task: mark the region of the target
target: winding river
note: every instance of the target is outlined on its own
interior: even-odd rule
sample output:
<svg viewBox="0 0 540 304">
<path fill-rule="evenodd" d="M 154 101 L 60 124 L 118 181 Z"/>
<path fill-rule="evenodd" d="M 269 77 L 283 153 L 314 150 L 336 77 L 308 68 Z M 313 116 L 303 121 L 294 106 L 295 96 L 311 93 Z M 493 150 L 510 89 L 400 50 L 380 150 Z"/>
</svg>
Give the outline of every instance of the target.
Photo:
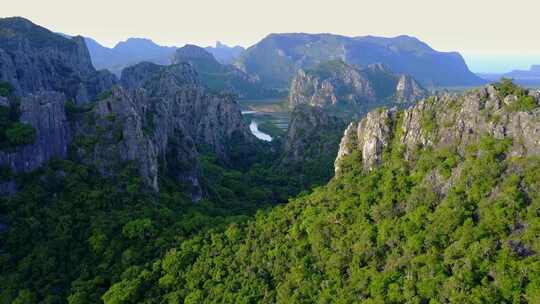
<svg viewBox="0 0 540 304">
<path fill-rule="evenodd" d="M 249 127 L 253 135 L 260 139 L 260 140 L 267 141 L 272 141 L 272 137 L 269 135 L 263 132 L 258 129 L 258 124 L 256 120 L 251 120 L 250 126 Z"/>
<path fill-rule="evenodd" d="M 265 122 L 270 122 L 279 128 L 283 130 L 287 129 L 290 117 L 290 112 L 283 108 L 283 99 L 270 99 L 268 100 L 249 100 L 239 101 L 239 103 L 243 109 L 241 112 L 250 122 L 249 128 L 253 135 L 259 139 L 267 142 L 274 140 L 272 136 L 259 130 L 259 125 Z"/>
</svg>

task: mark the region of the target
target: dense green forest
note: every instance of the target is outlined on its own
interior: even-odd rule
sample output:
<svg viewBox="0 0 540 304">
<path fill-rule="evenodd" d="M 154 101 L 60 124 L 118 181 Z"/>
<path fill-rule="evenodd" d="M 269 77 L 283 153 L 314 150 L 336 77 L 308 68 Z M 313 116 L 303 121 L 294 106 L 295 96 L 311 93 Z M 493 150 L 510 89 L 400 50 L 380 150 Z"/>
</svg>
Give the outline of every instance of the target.
<svg viewBox="0 0 540 304">
<path fill-rule="evenodd" d="M 126 163 L 123 172 L 113 179 L 100 175 L 97 169 L 68 160 L 57 160 L 50 162 L 48 166 L 29 174 L 14 174 L 3 167 L 0 176 L 0 182 L 15 179 L 20 186 L 19 192 L 12 197 L 0 197 L 0 224 L 5 222 L 9 229 L 0 234 L 0 303 L 71 303 L 96 303 L 112 284 L 121 280 L 126 273 L 147 268 L 170 249 L 206 231 L 224 231 L 229 224 L 245 222 L 258 210 L 286 202 L 288 198 L 313 184 L 326 183 L 331 168 L 305 168 L 305 175 L 314 177 L 308 180 L 297 175 L 285 174 L 282 168 L 275 166 L 278 155 L 276 148 L 270 144 L 261 147 L 255 162 L 247 168 L 223 167 L 212 154 L 201 155 L 201 176 L 207 199 L 194 204 L 181 186 L 171 178 L 163 177 L 160 181 L 160 195 L 148 192 L 138 175 L 136 164 Z M 318 174 L 315 170 L 323 170 L 325 174 Z"/>
<path fill-rule="evenodd" d="M 68 160 L 55 160 L 35 172 L 16 175 L 6 169 L 0 170 L 0 182 L 15 179 L 20 189 L 15 195 L 0 197 L 0 303 L 59 303 L 82 304 L 103 302 L 107 304 L 147 303 L 540 303 L 540 161 L 540 157 L 517 157 L 509 153 L 514 139 L 507 137 L 499 139 L 486 135 L 478 142 L 458 151 L 458 147 L 439 149 L 421 145 L 405 157 L 405 148 L 396 135 L 384 151 L 381 165 L 372 171 L 364 170 L 358 150 L 342 160 L 340 174 L 325 184 L 332 173 L 331 164 L 279 167 L 279 143 L 261 143 L 256 156 L 247 164 L 223 166 L 212 153 L 200 155 L 202 184 L 206 195 L 202 201 L 194 204 L 181 185 L 166 176 L 160 177 L 160 193 L 147 191 L 133 163 L 125 163 L 121 172 L 113 177 L 101 176 L 96 168 Z M 513 111 L 535 108 L 527 94 L 507 81 L 496 86 L 500 96 L 515 95 L 516 101 L 507 105 Z M 439 175 L 449 186 L 441 189 L 430 177 Z M 400 124 L 395 123 L 391 134 L 401 134 Z M 421 122 L 428 131 L 433 118 Z"/>
<path fill-rule="evenodd" d="M 360 170 L 354 155 L 350 156 L 345 175 L 308 195 L 303 195 L 280 207 L 258 212 L 254 219 L 229 225 L 224 232 L 212 230 L 199 234 L 169 251 L 149 267 L 133 269 L 124 273 L 120 282 L 115 283 L 102 297 L 106 303 L 356 303 L 534 303 L 540 302 L 540 261 L 535 253 L 540 249 L 540 158 L 521 159 L 509 158 L 505 154 L 510 142 L 486 137 L 476 146 L 470 146 L 464 158 L 451 151 L 419 151 L 415 167 L 403 160 L 400 147 L 396 145 L 386 154 L 383 167 L 370 173 Z M 442 200 L 424 178 L 429 171 L 436 170 L 446 176 L 459 163 L 463 164 L 459 178 Z"/>
<path fill-rule="evenodd" d="M 247 195 L 242 186 L 244 175 L 221 169 L 208 156 L 205 167 L 221 178 L 210 181 L 219 185 L 212 197 L 221 199 L 217 205 L 208 199 L 194 206 L 181 192 L 167 190 L 155 197 L 140 191 L 140 182 L 129 165 L 120 180 L 110 181 L 88 168 L 68 161 L 54 161 L 46 168 L 23 178 L 24 189 L 12 198 L 2 200 L 1 211 L 10 216 L 10 232 L 1 238 L 2 252 L 1 303 L 59 303 L 96 303 L 101 299 L 106 303 L 314 303 L 537 303 L 540 299 L 540 262 L 536 254 L 540 249 L 540 158 L 508 158 L 505 153 L 511 141 L 486 137 L 476 146 L 469 146 L 464 157 L 450 151 L 419 150 L 414 167 L 402 157 L 402 149 L 395 143 L 385 155 L 384 166 L 368 174 L 360 168 L 355 154 L 347 158 L 342 176 L 310 194 L 302 194 L 285 205 L 261 209 L 252 217 L 254 202 L 268 198 L 267 187 L 251 185 L 254 193 Z M 463 165 L 459 178 L 442 200 L 424 177 L 435 169 L 447 178 L 457 164 Z"/>
</svg>

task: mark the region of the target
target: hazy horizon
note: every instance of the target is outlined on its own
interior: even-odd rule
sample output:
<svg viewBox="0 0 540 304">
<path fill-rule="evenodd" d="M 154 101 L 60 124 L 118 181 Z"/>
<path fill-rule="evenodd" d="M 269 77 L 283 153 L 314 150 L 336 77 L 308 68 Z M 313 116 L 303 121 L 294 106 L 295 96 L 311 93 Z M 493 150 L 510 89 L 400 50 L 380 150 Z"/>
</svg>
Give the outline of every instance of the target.
<svg viewBox="0 0 540 304">
<path fill-rule="evenodd" d="M 540 2 L 532 0 L 515 0 L 512 5 L 514 9 L 508 10 L 503 0 L 481 0 L 473 2 L 461 0 L 444 3 L 437 3 L 418 0 L 397 3 L 389 0 L 352 3 L 342 0 L 334 1 L 330 7 L 326 2 L 301 0 L 293 2 L 278 0 L 267 3 L 256 3 L 252 1 L 235 0 L 224 2 L 215 2 L 204 0 L 196 2 L 157 0 L 150 3 L 136 3 L 125 1 L 111 1 L 97 0 L 92 2 L 61 0 L 35 3 L 27 0 L 5 2 L 0 17 L 21 16 L 53 31 L 73 35 L 81 35 L 92 38 L 108 48 L 131 37 L 148 38 L 160 45 L 179 46 L 189 43 L 205 46 L 212 45 L 218 40 L 228 45 L 251 46 L 269 34 L 279 32 L 329 33 L 347 36 L 372 36 L 392 37 L 402 35 L 414 36 L 439 51 L 456 51 L 461 53 L 472 71 L 488 73 L 505 72 L 515 69 L 526 69 L 533 64 L 540 64 L 540 39 L 531 39 L 537 32 L 536 15 L 540 8 Z"/>
</svg>

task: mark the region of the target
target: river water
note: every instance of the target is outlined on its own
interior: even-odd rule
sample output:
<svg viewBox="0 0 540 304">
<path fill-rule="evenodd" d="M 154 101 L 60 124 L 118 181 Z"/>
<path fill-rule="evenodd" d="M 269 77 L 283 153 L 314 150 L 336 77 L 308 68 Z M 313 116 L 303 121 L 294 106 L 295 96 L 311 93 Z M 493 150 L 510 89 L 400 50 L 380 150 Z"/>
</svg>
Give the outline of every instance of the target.
<svg viewBox="0 0 540 304">
<path fill-rule="evenodd" d="M 270 135 L 263 132 L 258 129 L 258 123 L 256 120 L 252 119 L 249 127 L 253 135 L 260 139 L 264 141 L 272 141 L 272 137 Z"/>
<path fill-rule="evenodd" d="M 283 99 L 270 99 L 268 100 L 250 100 L 238 101 L 242 108 L 242 113 L 250 122 L 249 126 L 252 133 L 255 136 L 259 139 L 265 141 L 271 141 L 273 140 L 272 136 L 261 131 L 258 127 L 260 124 L 269 122 L 286 132 L 290 117 L 290 112 L 282 108 Z"/>
</svg>

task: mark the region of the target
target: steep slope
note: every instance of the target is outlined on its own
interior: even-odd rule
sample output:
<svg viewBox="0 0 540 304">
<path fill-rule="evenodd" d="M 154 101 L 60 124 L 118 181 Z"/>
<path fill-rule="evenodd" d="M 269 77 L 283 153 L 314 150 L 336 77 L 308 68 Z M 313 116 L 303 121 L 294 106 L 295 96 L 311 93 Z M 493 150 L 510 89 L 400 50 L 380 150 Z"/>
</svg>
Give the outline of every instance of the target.
<svg viewBox="0 0 540 304">
<path fill-rule="evenodd" d="M 536 92 L 528 92 L 513 85 L 510 81 L 505 81 L 497 86 L 489 86 L 466 94 L 460 98 L 450 95 L 435 97 L 420 102 L 415 106 L 401 113 L 394 109 L 369 113 L 367 118 L 357 123 L 352 123 L 346 130 L 336 162 L 336 171 L 339 172 L 340 159 L 358 149 L 363 165 L 367 169 L 372 169 L 383 159 L 383 153 L 390 144 L 392 139 L 397 140 L 403 145 L 406 158 L 410 158 L 418 147 L 437 149 L 451 149 L 463 156 L 468 145 L 478 143 L 482 136 L 492 136 L 497 139 L 512 138 L 513 142 L 508 151 L 509 156 L 521 157 L 540 154 L 540 148 L 538 140 L 540 133 L 538 101 L 540 95 Z M 393 134 L 392 127 L 397 123 L 399 130 L 399 134 Z"/>
<path fill-rule="evenodd" d="M 7 82 L 14 88 L 15 95 L 21 96 L 31 93 L 37 93 L 44 90 L 62 92 L 67 98 L 80 102 L 86 102 L 94 99 L 102 91 L 113 85 L 116 81 L 113 75 L 104 71 L 97 72 L 92 65 L 83 37 L 76 37 L 69 39 L 34 24 L 23 18 L 15 17 L 0 19 L 0 81 Z"/>
<path fill-rule="evenodd" d="M 329 185 L 293 200 L 289 204 L 258 215 L 247 223 L 230 225 L 225 232 L 208 233 L 185 242 L 170 251 L 151 267 L 132 273 L 108 290 L 103 297 L 106 303 L 113 303 L 128 296 L 133 302 L 159 298 L 188 302 L 236 302 L 248 299 L 263 303 L 299 303 L 312 302 L 343 303 L 426 303 L 436 301 L 440 303 L 498 303 L 513 302 L 535 303 L 540 299 L 538 270 L 540 249 L 538 209 L 540 205 L 540 136 L 538 129 L 540 95 L 533 96 L 534 104 L 524 107 L 514 107 L 531 100 L 523 90 L 502 85 L 433 101 L 433 108 L 425 102 L 405 111 L 389 110 L 373 112 L 360 122 L 361 133 L 352 136 L 366 142 L 358 147 L 352 142 L 351 155 L 340 159 L 341 172 Z M 370 158 L 361 158 L 365 147 L 381 147 L 381 160 L 366 168 Z M 488 116 L 477 115 L 473 119 L 469 114 L 479 114 L 484 110 L 502 115 L 492 122 Z M 424 145 L 419 145 L 418 134 L 425 138 Z M 435 124 L 421 124 L 432 119 Z M 500 126 L 510 127 L 507 132 Z"/>
<path fill-rule="evenodd" d="M 0 128 L 0 166 L 4 166 L 16 172 L 29 172 L 39 167 L 52 158 L 65 158 L 73 135 L 65 111 L 66 100 L 71 104 L 84 104 L 96 99 L 99 94 L 116 83 L 116 77 L 105 71 L 96 72 L 92 65 L 83 40 L 79 37 L 68 39 L 53 33 L 22 18 L 6 18 L 0 20 L 0 100 L 0 113 L 2 113 L 2 122 Z"/>
<path fill-rule="evenodd" d="M 386 66 L 379 64 L 371 65 L 364 69 L 360 69 L 338 60 L 321 63 L 311 70 L 299 70 L 292 82 L 289 92 L 289 105 L 293 107 L 299 104 L 307 104 L 320 107 L 348 107 L 361 112 L 383 105 L 402 102 L 413 102 L 426 96 L 428 92 L 409 76 L 393 74 Z"/>
<path fill-rule="evenodd" d="M 0 84 L 0 165 L 16 173 L 34 171 L 54 158 L 75 160 L 96 168 L 100 173 L 115 178 L 127 167 L 137 168 L 144 185 L 158 192 L 158 178 L 169 176 L 186 185 L 186 192 L 198 201 L 203 195 L 199 180 L 200 173 L 198 159 L 203 152 L 217 156 L 219 164 L 244 163 L 249 161 L 255 140 L 242 119 L 239 107 L 232 96 L 225 94 L 211 94 L 204 87 L 196 71 L 187 63 L 169 66 L 143 63 L 124 70 L 120 86 L 112 86 L 117 81 L 109 72 L 101 73 L 94 70 L 82 38 L 67 39 L 21 18 L 0 19 L 0 52 L 7 54 L 2 64 Z"/>
<path fill-rule="evenodd" d="M 0 105 L 0 111 L 4 112 L 16 107 L 20 114 L 15 123 L 24 126 L 29 126 L 30 132 L 19 132 L 19 136 L 22 141 L 14 145 L 2 144 L 0 148 L 0 166 L 4 166 L 16 172 L 29 172 L 39 167 L 52 158 L 56 157 L 63 158 L 67 157 L 68 146 L 71 141 L 72 135 L 66 115 L 64 110 L 66 98 L 64 94 L 58 92 L 47 91 L 29 95 L 22 98 L 16 98 L 20 101 L 20 105 L 14 102 L 4 105 Z M 2 120 L 7 119 L 3 115 Z M 4 120 L 1 125 L 5 124 Z M 9 128 L 6 133 L 9 133 Z"/>
<path fill-rule="evenodd" d="M 426 87 L 438 86 L 479 85 L 484 81 L 470 72 L 461 56 L 457 53 L 451 53 L 437 52 L 424 43 L 412 37 L 400 36 L 393 38 L 371 37 L 349 37 L 327 34 L 310 34 L 296 33 L 294 34 L 271 34 L 244 52 L 237 61 L 236 65 L 247 73 L 257 75 L 265 82 L 269 83 L 276 87 L 286 87 L 298 69 L 309 69 L 324 61 L 335 60 L 342 60 L 350 64 L 365 66 L 376 63 L 383 63 L 389 66 L 394 72 L 411 75 Z"/>
<path fill-rule="evenodd" d="M 299 184 L 304 188 L 308 188 L 317 185 L 322 185 L 329 181 L 333 175 L 333 162 L 339 147 L 339 142 L 343 129 L 346 125 L 343 120 L 329 114 L 320 107 L 315 107 L 305 104 L 300 104 L 295 107 L 292 112 L 286 136 L 283 143 L 283 151 L 280 163 L 277 169 L 285 175 L 297 179 Z"/>
<path fill-rule="evenodd" d="M 334 156 L 337 151 L 333 151 L 334 141 L 330 138 L 337 132 L 341 132 L 343 124 L 338 118 L 328 115 L 325 111 L 318 107 L 302 104 L 295 107 L 292 113 L 288 129 L 285 143 L 284 162 L 295 162 L 300 161 L 304 162 L 320 156 L 330 155 Z"/>
<path fill-rule="evenodd" d="M 247 74 L 231 65 L 224 65 L 217 61 L 212 54 L 200 47 L 193 45 L 186 45 L 176 51 L 171 62 L 176 63 L 188 62 L 193 65 L 199 74 L 204 85 L 213 92 L 221 92 L 225 91 L 233 93 L 237 95 L 241 98 L 255 98 L 272 97 L 276 95 L 275 92 L 265 89 L 263 85 L 258 78 Z"/>
<path fill-rule="evenodd" d="M 150 63 L 142 63 L 123 70 L 121 82 L 125 88 L 115 88 L 110 95 L 100 101 L 84 116 L 94 118 L 89 122 L 81 117 L 78 121 L 76 144 L 78 156 L 84 163 L 97 165 L 101 172 L 111 175 L 120 170 L 127 161 L 134 161 L 145 183 L 158 191 L 158 178 L 162 175 L 174 176 L 177 180 L 187 185 L 187 192 L 192 194 L 194 200 L 199 200 L 202 195 L 199 179 L 198 157 L 201 151 L 208 151 L 216 155 L 222 163 L 229 163 L 237 158 L 244 159 L 243 153 L 249 153 L 254 140 L 242 118 L 239 107 L 231 96 L 225 95 L 215 95 L 207 93 L 201 85 L 195 70 L 187 63 L 168 66 L 160 66 Z"/>
</svg>

